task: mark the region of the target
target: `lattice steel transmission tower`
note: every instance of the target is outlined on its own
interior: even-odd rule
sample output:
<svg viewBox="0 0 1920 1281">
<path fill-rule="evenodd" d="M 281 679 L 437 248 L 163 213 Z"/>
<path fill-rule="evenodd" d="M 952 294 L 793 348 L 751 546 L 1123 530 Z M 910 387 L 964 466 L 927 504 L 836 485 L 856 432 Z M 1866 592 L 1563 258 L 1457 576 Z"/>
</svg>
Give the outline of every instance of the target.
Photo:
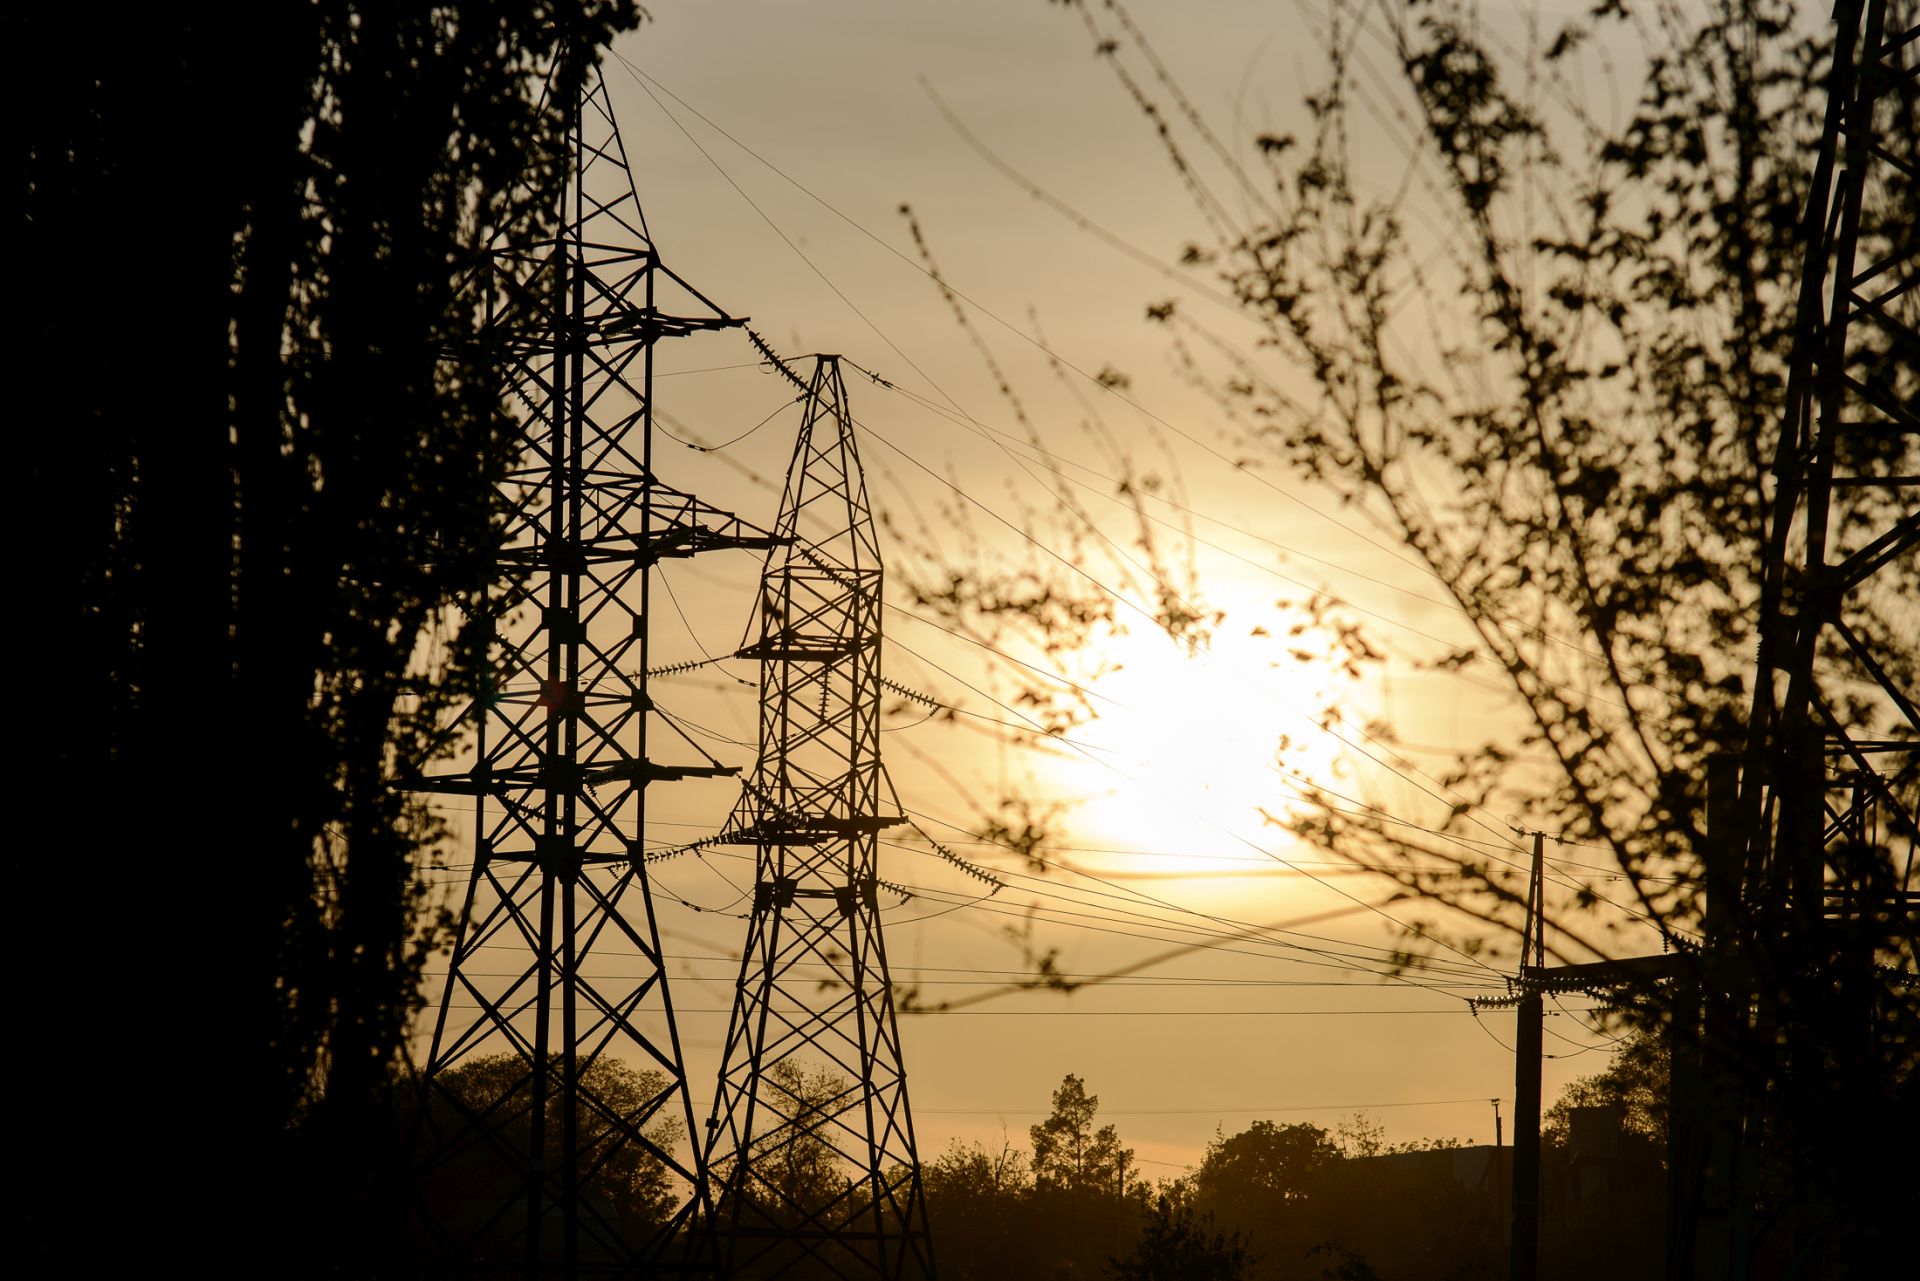
<svg viewBox="0 0 1920 1281">
<path fill-rule="evenodd" d="M 487 646 L 491 687 L 466 714 L 475 746 L 468 769 L 416 781 L 423 790 L 472 797 L 473 864 L 423 1078 L 416 1193 L 421 1247 L 449 1273 L 539 1276 L 705 1274 L 703 1262 L 685 1256 L 704 1208 L 691 1101 L 640 842 L 646 786 L 668 779 L 735 773 L 684 740 L 652 744 L 646 679 L 650 568 L 661 559 L 721 548 L 771 549 L 770 536 L 657 481 L 650 457 L 655 344 L 739 325 L 662 264 L 649 239 L 605 85 L 590 72 L 567 138 L 568 162 L 557 236 L 534 243 L 503 233 L 472 291 L 514 423 L 501 489 L 506 520 L 491 562 Z"/>
<path fill-rule="evenodd" d="M 1709 1056 L 1781 1053 L 1763 1087 L 1751 1090 L 1707 1161 L 1709 1221 L 1716 1201 L 1732 1222 L 1705 1228 L 1731 1242 L 1701 1241 L 1703 1271 L 1745 1276 L 1751 1231 L 1740 1223 L 1767 1178 L 1869 1175 L 1898 1118 L 1881 1111 L 1889 1084 L 1914 1070 L 1916 938 L 1920 909 L 1913 854 L 1920 843 L 1920 691 L 1913 645 L 1920 623 L 1915 553 L 1920 543 L 1920 176 L 1916 176 L 1915 115 L 1920 96 L 1920 31 L 1910 2 L 1839 0 L 1826 120 L 1803 227 L 1807 249 L 1783 426 L 1772 473 L 1777 489 L 1763 577 L 1757 683 L 1727 860 L 1714 879 L 1737 900 L 1732 911 L 1709 909 L 1709 979 L 1727 1010 L 1706 1020 Z M 1809 1169 L 1768 1171 L 1777 1150 L 1800 1152 Z M 1802 1245 L 1835 1226 L 1809 1222 L 1799 1226 Z"/>
<path fill-rule="evenodd" d="M 787 543 L 769 555 L 763 575 L 758 638 L 739 654 L 761 662 L 758 762 L 720 839 L 757 848 L 757 870 L 747 943 L 705 1143 L 705 1162 L 714 1186 L 716 1249 L 727 1277 L 923 1278 L 933 1274 L 928 1227 L 879 912 L 878 833 L 905 820 L 880 758 L 882 567 L 838 359 L 821 355 L 812 374 L 775 532 Z"/>
</svg>

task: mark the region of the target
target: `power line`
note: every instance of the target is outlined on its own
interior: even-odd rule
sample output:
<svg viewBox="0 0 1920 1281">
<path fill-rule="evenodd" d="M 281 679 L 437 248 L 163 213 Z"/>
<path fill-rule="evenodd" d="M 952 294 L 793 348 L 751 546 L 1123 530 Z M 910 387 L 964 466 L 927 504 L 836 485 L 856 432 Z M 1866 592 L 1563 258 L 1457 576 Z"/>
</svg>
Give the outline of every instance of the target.
<svg viewBox="0 0 1920 1281">
<path fill-rule="evenodd" d="M 829 285 L 833 290 L 837 296 L 841 297 L 868 326 L 873 329 L 876 334 L 881 337 L 883 341 L 905 360 L 932 385 L 938 388 L 919 366 L 915 363 L 895 344 L 882 332 L 873 323 L 865 314 L 852 304 L 841 291 L 828 280 L 824 273 L 794 244 L 790 237 L 786 236 L 766 213 L 749 197 L 745 193 L 718 162 L 700 145 L 677 119 L 673 117 L 671 112 L 667 112 L 664 106 L 649 86 L 649 84 L 657 85 L 658 81 L 652 81 L 652 77 L 647 77 L 623 57 L 621 60 L 626 67 L 630 74 L 634 75 L 636 79 L 644 82 L 641 87 L 654 99 L 656 105 L 660 106 L 663 113 L 668 115 L 674 122 L 677 128 L 681 130 L 708 161 L 722 176 L 761 217 L 773 228 L 783 241 L 789 245 L 816 274 L 820 275 L 821 279 Z M 1026 540 L 1035 547 L 1053 556 L 1070 569 L 1082 575 L 1108 595 L 1115 600 L 1141 614 L 1157 624 L 1157 620 L 1138 605 L 1120 593 L 1102 583 L 1095 579 L 1082 568 L 1067 561 L 1057 553 L 1046 547 L 1017 527 L 1006 521 L 996 513 L 958 487 L 953 485 L 943 477 L 940 477 L 938 473 L 928 468 L 885 437 L 881 436 L 871 428 L 863 425 L 863 429 L 871 436 L 887 445 L 916 466 L 927 472 L 931 476 L 947 485 L 963 498 L 973 503 L 978 506 L 989 515 L 1005 524 L 1017 534 Z M 1064 367 L 1072 369 L 1094 383 L 1103 387 L 1110 392 L 1114 394 L 1119 394 L 1116 389 L 1087 374 L 1069 361 L 1067 361 L 1042 343 L 1007 323 L 988 309 L 975 302 L 958 291 L 953 289 L 938 273 L 925 268 L 921 268 L 924 274 L 937 283 L 943 290 L 951 293 L 957 298 L 962 299 L 996 321 L 1020 336 L 1025 340 L 1034 344 L 1035 346 L 1044 351 L 1051 357 L 1060 363 Z M 1369 760 L 1389 771 L 1415 787 L 1419 790 L 1426 791 L 1437 800 L 1441 798 L 1410 778 L 1406 773 L 1406 769 L 1411 769 L 1415 772 L 1431 780 L 1431 776 L 1411 762 L 1403 761 L 1396 762 L 1391 760 L 1384 760 L 1363 748 L 1358 744 L 1354 742 L 1344 734 L 1325 725 L 1317 726 L 1323 732 L 1329 734 L 1353 750 L 1358 752 Z M 692 108 L 676 95 L 673 94 L 663 86 L 659 86 L 663 92 L 667 93 L 683 106 L 685 106 L 696 115 L 725 136 L 736 145 L 741 147 L 775 172 L 814 199 L 837 214 L 840 212 L 834 208 L 829 204 L 790 178 L 769 162 L 741 144 L 729 134 L 722 130 L 710 120 L 702 114 Z M 1197 439 L 1182 431 L 1170 423 L 1168 423 L 1154 415 L 1149 415 L 1166 427 L 1170 430 L 1196 444 L 1202 444 Z M 1165 591 L 1172 592 L 1173 589 L 1149 570 L 1141 570 L 1160 583 L 1161 588 Z M 1083 521 L 1087 521 L 1089 528 L 1093 529 L 1096 534 L 1102 537 L 1105 537 L 1083 514 L 1076 511 Z M 871 233 L 866 232 L 864 228 L 855 223 L 850 219 L 846 219 L 849 223 L 871 237 Z M 1397 557 L 1409 564 L 1414 564 L 1418 567 L 1417 563 L 1406 558 L 1394 553 Z M 1497 830 L 1486 824 L 1482 823 L 1480 825 L 1486 828 L 1489 832 L 1497 834 Z M 1361 734 L 1370 741 L 1373 741 L 1371 736 L 1362 729 Z M 904 255 L 900 255 L 897 250 L 893 250 L 896 254 L 911 264 L 911 259 L 906 259 Z M 952 398 L 942 391 L 941 395 L 945 396 L 952 404 Z M 1123 396 L 1121 398 L 1131 404 L 1135 403 Z M 1277 697 L 1270 691 L 1266 691 L 1269 697 Z M 1146 412 L 1142 407 L 1135 405 L 1135 409 L 1141 409 L 1141 412 Z M 1202 446 L 1217 455 L 1217 451 L 1212 451 L 1210 447 Z M 965 416 L 971 421 L 975 421 L 977 426 L 977 420 L 972 420 L 971 415 Z M 1125 552 L 1120 552 L 1122 556 L 1130 561 L 1130 557 L 1125 557 Z M 1284 699 L 1279 699 L 1284 705 L 1288 705 Z M 768 350 L 767 355 L 772 358 L 772 353 Z M 878 243 L 885 243 L 878 241 L 877 237 L 872 237 Z M 1416 934 L 1421 933 L 1417 929 L 1413 930 Z M 1450 946 L 1443 942 L 1441 946 Z M 1142 568 L 1136 564 L 1136 569 Z M 1403 926 L 1403 928 L 1413 928 Z M 1359 532 L 1350 530 L 1350 532 Z M 887 247 L 891 250 L 891 246 Z M 1296 497 L 1295 501 L 1299 501 Z M 1174 593 L 1177 597 L 1178 593 Z M 1471 820 L 1477 822 L 1479 820 Z M 1337 524 L 1341 522 L 1334 522 Z"/>
<path fill-rule="evenodd" d="M 1282 1114 L 1320 1111 L 1355 1112 L 1385 1109 L 1472 1105 L 1483 1108 L 1488 1101 L 1484 1096 L 1469 1099 L 1428 1100 L 1305 1105 L 1285 1104 L 1220 1107 L 1144 1108 L 1100 1108 L 1100 1116 L 1135 1116 L 1224 1115 L 1267 1113 Z M 1050 1115 L 1050 1108 L 1015 1107 L 1011 1108 L 936 1108 L 915 1110 L 940 1115 Z"/>
<path fill-rule="evenodd" d="M 1001 317 L 992 310 L 958 289 L 954 289 L 955 295 L 970 306 L 1087 381 L 1099 387 L 1162 427 L 1199 448 L 1237 473 L 1247 475 L 1282 498 L 1302 508 L 1423 573 L 1431 574 L 1430 568 L 1306 502 L 1297 495 L 1239 464 L 1218 450 L 1138 403 L 1116 388 L 1102 381 Z M 905 254 L 799 182 L 695 108 L 683 98 L 637 67 L 623 56 L 616 54 L 625 69 L 639 81 L 658 89 L 766 168 L 885 250 L 932 280 L 932 274 Z M 699 148 L 704 158 L 739 192 L 737 184 L 704 148 Z M 902 353 L 902 358 L 924 378 L 926 374 Z M 764 218 L 768 217 L 742 192 L 742 197 Z M 686 129 L 668 112 L 669 117 L 684 134 Z M 801 254 L 811 269 L 814 265 Z M 791 243 L 781 232 L 781 240 Z M 939 387 L 928 378 L 929 385 Z"/>
</svg>

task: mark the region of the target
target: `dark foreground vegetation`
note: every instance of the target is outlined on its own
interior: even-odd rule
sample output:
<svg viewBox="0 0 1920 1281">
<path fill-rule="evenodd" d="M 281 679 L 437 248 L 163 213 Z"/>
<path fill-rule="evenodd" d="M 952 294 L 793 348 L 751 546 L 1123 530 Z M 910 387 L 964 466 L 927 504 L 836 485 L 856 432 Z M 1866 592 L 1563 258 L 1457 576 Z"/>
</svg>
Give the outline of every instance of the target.
<svg viewBox="0 0 1920 1281">
<path fill-rule="evenodd" d="M 1437 1143 L 1382 1144 L 1379 1127 L 1358 1116 L 1334 1127 L 1260 1120 L 1233 1134 L 1217 1133 L 1199 1167 L 1175 1178 L 1143 1179 L 1113 1126 L 1095 1127 L 1096 1102 L 1071 1075 L 1055 1093 L 1053 1115 L 1030 1131 L 1031 1148 L 1003 1141 L 952 1146 L 925 1171 L 941 1275 L 951 1281 L 1112 1277 L 1120 1281 L 1372 1281 L 1433 1281 L 1506 1277 L 1510 1149 Z M 1580 1083 L 1548 1118 L 1544 1182 L 1542 1276 L 1563 1278 L 1655 1276 L 1663 1270 L 1664 1120 L 1646 1055 L 1623 1055 L 1616 1067 Z"/>
<path fill-rule="evenodd" d="M 565 125 L 565 106 L 611 34 L 639 21 L 631 0 L 534 0 L 425 6 L 326 0 L 248 5 L 189 1 L 157 6 L 9 5 L 0 32 L 24 69 L 8 79 L 8 212 L 22 341 L 13 353 L 16 528 L 31 533 L 14 582 L 38 671 L 18 686 L 22 809 L 11 826 L 18 902 L 6 953 L 36 1056 L 31 1103 L 13 1132 L 7 1200 L 26 1273 L 113 1275 L 112 1259 L 179 1275 L 365 1275 L 391 1188 L 386 1154 L 422 961 L 442 936 L 416 862 L 440 832 L 393 779 L 441 746 L 435 729 L 478 676 L 460 627 L 487 588 L 483 566 L 501 516 L 494 497 L 505 418 L 464 279 L 494 226 L 516 221 L 533 240 L 552 224 Z"/>
</svg>

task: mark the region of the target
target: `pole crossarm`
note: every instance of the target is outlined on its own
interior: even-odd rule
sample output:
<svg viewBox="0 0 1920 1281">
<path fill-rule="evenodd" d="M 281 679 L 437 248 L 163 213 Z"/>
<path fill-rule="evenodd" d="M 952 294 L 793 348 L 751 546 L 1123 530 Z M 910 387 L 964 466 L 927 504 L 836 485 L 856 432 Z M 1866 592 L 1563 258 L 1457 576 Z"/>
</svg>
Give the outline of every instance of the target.
<svg viewBox="0 0 1920 1281">
<path fill-rule="evenodd" d="M 1581 993 L 1626 988 L 1644 989 L 1681 976 L 1686 959 L 1676 953 L 1661 954 L 1549 967 L 1526 967 L 1521 970 L 1517 984 L 1520 989 L 1545 994 Z"/>
</svg>

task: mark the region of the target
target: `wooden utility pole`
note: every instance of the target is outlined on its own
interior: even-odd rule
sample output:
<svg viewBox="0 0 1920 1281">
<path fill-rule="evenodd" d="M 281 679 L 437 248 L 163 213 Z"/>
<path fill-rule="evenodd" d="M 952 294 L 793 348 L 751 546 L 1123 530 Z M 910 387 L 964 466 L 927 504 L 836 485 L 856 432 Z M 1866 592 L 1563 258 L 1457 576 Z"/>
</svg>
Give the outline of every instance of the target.
<svg viewBox="0 0 1920 1281">
<path fill-rule="evenodd" d="M 1535 832 L 1520 968 L 1521 982 L 1515 1068 L 1515 1112 L 1509 1281 L 1535 1281 L 1538 1273 L 1540 1174 L 1540 1108 L 1543 1019 L 1543 999 L 1538 985 L 1526 982 L 1527 970 L 1544 967 L 1543 855 L 1544 833 Z"/>
</svg>

